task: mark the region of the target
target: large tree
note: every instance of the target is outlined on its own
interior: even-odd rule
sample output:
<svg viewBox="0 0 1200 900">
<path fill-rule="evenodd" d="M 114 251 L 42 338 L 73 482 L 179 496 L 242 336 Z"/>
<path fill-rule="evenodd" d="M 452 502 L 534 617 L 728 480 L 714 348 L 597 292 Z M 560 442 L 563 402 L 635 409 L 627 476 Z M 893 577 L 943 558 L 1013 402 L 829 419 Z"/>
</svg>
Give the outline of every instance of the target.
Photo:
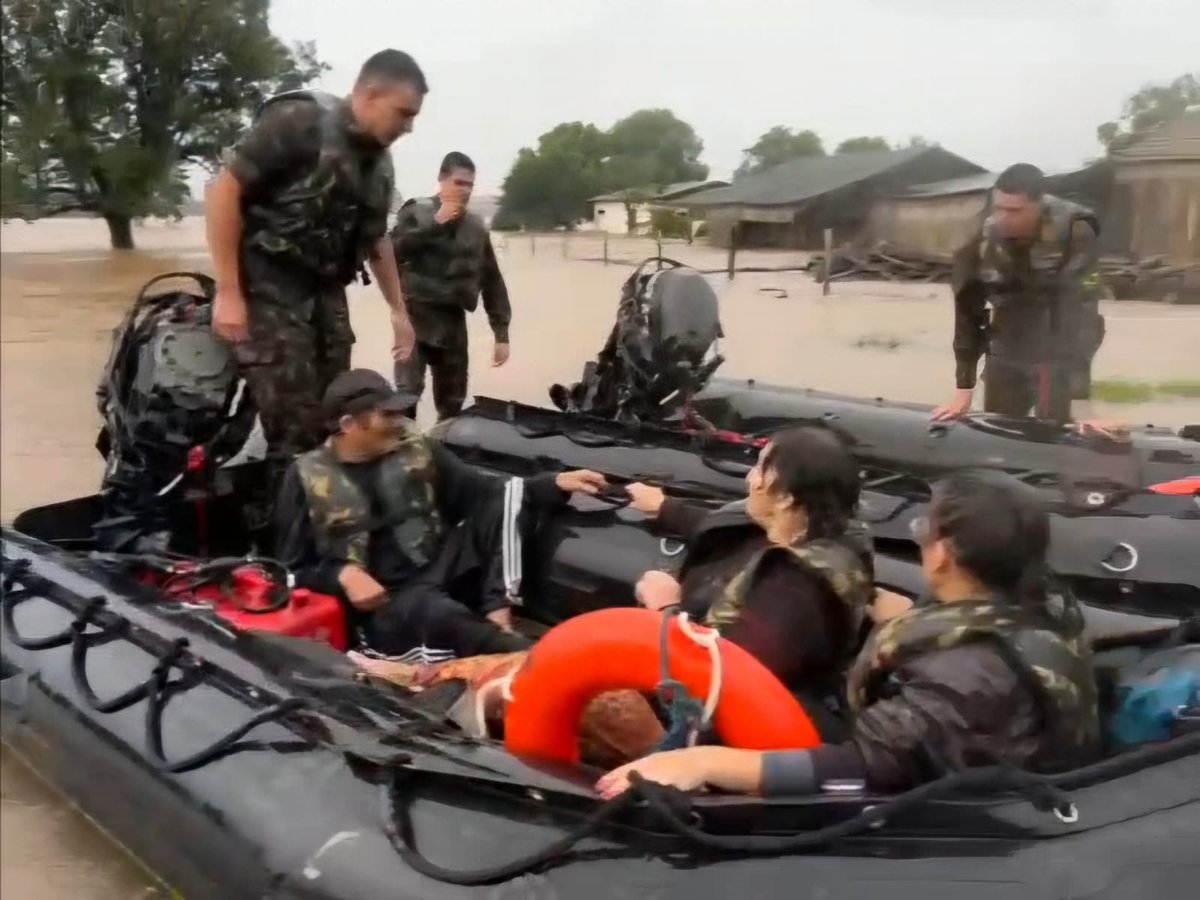
<svg viewBox="0 0 1200 900">
<path fill-rule="evenodd" d="M 628 212 L 657 189 L 674 182 L 704 179 L 709 169 L 698 160 L 704 146 L 691 126 L 666 109 L 639 110 L 604 131 L 591 124 L 576 122 L 560 124 L 540 137 L 536 148 L 522 148 L 505 180 L 497 221 L 502 227 L 517 224 L 535 228 L 570 227 L 588 215 L 588 198 L 610 191 L 623 191 Z"/>
<path fill-rule="evenodd" d="M 132 248 L 132 220 L 143 216 L 176 214 L 188 194 L 185 179 L 188 166 L 215 167 L 266 95 L 305 85 L 323 70 L 310 43 L 289 49 L 271 33 L 268 22 L 269 0 L 3 0 L 2 51 L 2 144 L 3 216 L 33 218 L 71 212 L 88 212 L 105 218 L 114 248 Z"/>
<path fill-rule="evenodd" d="M 817 133 L 811 130 L 798 130 L 794 133 L 787 126 L 775 126 L 759 137 L 755 144 L 743 151 L 743 160 L 733 175 L 735 180 L 742 177 L 764 171 L 796 158 L 826 155 L 822 139 Z"/>
<path fill-rule="evenodd" d="M 1187 108 L 1200 103 L 1200 74 L 1184 74 L 1168 84 L 1146 86 L 1127 99 L 1119 119 L 1101 124 L 1097 129 L 1097 138 L 1110 154 L 1129 145 L 1145 132 L 1167 121 L 1181 116 Z"/>
<path fill-rule="evenodd" d="M 867 152 L 890 151 L 892 148 L 885 138 L 874 136 L 861 136 L 847 139 L 841 142 L 835 150 L 835 154 L 843 154 Z"/>
</svg>

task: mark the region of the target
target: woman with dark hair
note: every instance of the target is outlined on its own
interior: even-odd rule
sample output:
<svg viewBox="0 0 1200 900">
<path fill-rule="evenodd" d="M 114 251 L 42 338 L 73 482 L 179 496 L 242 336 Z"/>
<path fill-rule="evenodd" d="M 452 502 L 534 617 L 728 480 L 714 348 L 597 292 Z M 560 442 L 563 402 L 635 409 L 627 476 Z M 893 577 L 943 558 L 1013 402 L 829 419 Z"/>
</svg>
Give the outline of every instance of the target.
<svg viewBox="0 0 1200 900">
<path fill-rule="evenodd" d="M 1096 687 L 1080 609 L 1073 599 L 1050 590 L 1044 566 L 1050 534 L 1047 514 L 1028 487 L 1000 473 L 959 473 L 935 484 L 928 520 L 915 527 L 929 588 L 936 602 L 904 611 L 876 629 L 851 670 L 846 694 L 855 716 L 850 740 L 806 751 L 758 752 L 707 746 L 657 754 L 614 770 L 601 779 L 596 788 L 608 797 L 624 791 L 634 770 L 649 780 L 687 789 L 709 786 L 745 793 L 794 794 L 814 792 L 831 780 L 852 779 L 875 791 L 903 790 L 955 769 L 1000 762 L 1049 773 L 1085 765 L 1098 754 L 1100 742 Z"/>
<path fill-rule="evenodd" d="M 723 636 L 751 652 L 786 685 L 814 701 L 836 693 L 841 675 L 857 648 L 864 619 L 873 595 L 873 570 L 870 543 L 862 526 L 852 520 L 859 502 L 860 482 L 857 464 L 834 432 L 822 427 L 803 426 L 778 433 L 764 448 L 749 475 L 747 501 L 713 512 L 666 497 L 656 488 L 640 484 L 629 485 L 633 505 L 688 542 L 688 553 L 678 581 L 666 572 L 648 571 L 636 586 L 639 602 L 658 611 L 678 604 L 693 619 L 718 628 Z"/>
</svg>

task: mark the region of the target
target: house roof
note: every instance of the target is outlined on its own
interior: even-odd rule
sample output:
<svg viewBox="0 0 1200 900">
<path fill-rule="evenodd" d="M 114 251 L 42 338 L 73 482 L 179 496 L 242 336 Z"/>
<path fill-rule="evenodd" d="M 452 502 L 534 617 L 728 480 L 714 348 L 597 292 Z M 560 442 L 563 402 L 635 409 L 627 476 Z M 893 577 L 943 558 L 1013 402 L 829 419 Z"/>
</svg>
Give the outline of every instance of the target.
<svg viewBox="0 0 1200 900">
<path fill-rule="evenodd" d="M 1180 117 L 1157 126 L 1131 145 L 1112 154 L 1115 160 L 1137 162 L 1145 161 L 1200 160 L 1200 107 L 1191 107 Z"/>
<path fill-rule="evenodd" d="M 994 185 L 998 175 L 992 172 L 983 172 L 977 174 L 917 185 L 895 192 L 892 196 L 908 199 L 929 199 L 990 190 Z"/>
<path fill-rule="evenodd" d="M 729 186 L 697 194 L 688 198 L 686 205 L 707 207 L 728 205 L 775 206 L 792 205 L 873 177 L 932 152 L 946 153 L 938 148 L 915 147 L 898 150 L 840 154 L 831 156 L 798 158 L 763 172 L 740 179 Z"/>
<path fill-rule="evenodd" d="M 706 189 L 726 186 L 728 182 L 717 180 L 682 182 L 667 185 L 660 191 L 657 187 L 629 188 L 589 198 L 588 203 L 605 202 L 624 202 L 627 197 L 634 196 L 651 201 L 677 199 Z"/>
</svg>

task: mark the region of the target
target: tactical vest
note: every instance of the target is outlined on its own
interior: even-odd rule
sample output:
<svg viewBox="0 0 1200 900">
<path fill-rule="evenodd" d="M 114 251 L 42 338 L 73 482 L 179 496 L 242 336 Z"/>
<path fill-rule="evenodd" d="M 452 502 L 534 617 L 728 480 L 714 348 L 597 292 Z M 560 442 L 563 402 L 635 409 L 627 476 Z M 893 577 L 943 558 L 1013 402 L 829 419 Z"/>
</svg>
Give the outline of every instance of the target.
<svg viewBox="0 0 1200 900">
<path fill-rule="evenodd" d="M 772 545 L 755 554 L 743 569 L 730 582 L 709 609 L 706 620 L 708 626 L 720 629 L 733 623 L 740 615 L 750 590 L 766 560 L 775 554 L 788 554 L 831 589 L 844 608 L 846 625 L 844 653 L 849 654 L 856 648 L 867 607 L 873 596 L 872 578 L 861 555 L 844 541 L 819 539 L 796 546 L 787 547 Z"/>
<path fill-rule="evenodd" d="M 455 222 L 440 225 L 435 221 L 436 205 L 432 199 L 412 199 L 402 206 L 392 232 L 393 245 L 396 249 L 405 296 L 419 303 L 453 308 L 471 312 L 477 308 L 481 287 L 485 249 L 490 236 L 481 219 L 468 212 Z"/>
<path fill-rule="evenodd" d="M 888 676 L 908 661 L 924 655 L 977 642 L 987 642 L 996 647 L 1033 692 L 1042 710 L 1042 726 L 1051 736 L 1050 746 L 1083 748 L 1096 746 L 1099 739 L 1098 697 L 1089 644 L 1083 632 L 1083 617 L 1075 602 L 1058 598 L 1065 605 L 1061 615 L 1026 613 L 1017 603 L 991 600 L 940 603 L 914 608 L 876 628 L 848 674 L 847 697 L 852 710 L 858 713 L 875 700 Z"/>
<path fill-rule="evenodd" d="M 324 558 L 344 561 L 366 568 L 369 564 L 369 542 L 371 533 L 381 528 L 390 529 L 396 544 L 414 565 L 423 566 L 432 561 L 441 543 L 443 524 L 436 504 L 434 459 L 425 437 L 414 435 L 406 438 L 395 451 L 384 457 L 376 471 L 373 496 L 367 496 L 348 475 L 327 444 L 297 458 L 298 471 L 308 500 L 308 509 L 319 554 Z"/>
<path fill-rule="evenodd" d="M 1096 323 L 1082 321 L 1080 308 L 1090 300 L 1098 299 L 1101 284 L 1098 272 L 1089 273 L 1087 282 L 1064 292 L 1059 279 L 1072 254 L 1072 231 L 1077 222 L 1086 222 L 1098 235 L 1099 221 L 1091 209 L 1047 194 L 1043 199 L 1043 215 L 1038 235 L 1032 242 L 1019 244 L 1000 237 L 990 216 L 985 222 L 978 244 L 978 277 L 985 287 L 993 312 L 990 330 L 992 355 L 1039 361 L 1058 357 L 1075 358 L 1077 339 L 1089 343 Z M 1082 328 L 1090 329 L 1088 335 L 1078 335 Z"/>
<path fill-rule="evenodd" d="M 356 146 L 350 131 L 352 120 L 347 102 L 322 92 L 295 91 L 277 95 L 264 102 L 258 114 L 272 104 L 285 101 L 315 103 L 319 108 L 321 140 L 319 158 L 311 168 L 298 172 L 267 197 L 246 200 L 243 210 L 243 249 L 261 253 L 308 273 L 322 283 L 347 284 L 353 280 L 375 242 L 384 236 L 395 182 L 389 150 Z"/>
</svg>

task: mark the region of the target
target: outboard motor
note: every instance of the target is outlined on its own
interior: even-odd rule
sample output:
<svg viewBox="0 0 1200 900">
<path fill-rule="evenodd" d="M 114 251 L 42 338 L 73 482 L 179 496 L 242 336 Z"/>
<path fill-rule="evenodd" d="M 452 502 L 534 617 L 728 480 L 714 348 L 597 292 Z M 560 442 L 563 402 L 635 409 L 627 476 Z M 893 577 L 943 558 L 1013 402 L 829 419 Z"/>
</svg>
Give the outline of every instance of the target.
<svg viewBox="0 0 1200 900">
<path fill-rule="evenodd" d="M 582 380 L 569 387 L 558 383 L 550 388 L 551 400 L 559 409 L 628 422 L 663 422 L 677 418 L 695 393 L 701 390 L 724 360 L 719 354 L 706 358 L 722 334 L 716 293 L 699 271 L 662 257 L 651 257 L 641 263 L 623 285 L 616 323 L 596 360 L 585 365 Z M 657 263 L 656 271 L 645 272 L 650 263 Z"/>
<path fill-rule="evenodd" d="M 104 514 L 94 528 L 99 549 L 111 552 L 159 552 L 171 548 L 173 520 L 183 498 L 196 506 L 201 519 L 216 469 L 244 447 L 252 431 L 257 413 L 238 376 L 232 352 L 210 331 L 215 284 L 206 274 L 178 272 L 156 276 L 141 289 L 132 309 L 114 332 L 111 354 L 98 387 L 98 407 L 104 422 L 96 447 L 108 461 L 100 491 Z M 171 278 L 189 278 L 201 287 L 199 294 L 180 290 L 151 295 L 152 286 Z"/>
</svg>

